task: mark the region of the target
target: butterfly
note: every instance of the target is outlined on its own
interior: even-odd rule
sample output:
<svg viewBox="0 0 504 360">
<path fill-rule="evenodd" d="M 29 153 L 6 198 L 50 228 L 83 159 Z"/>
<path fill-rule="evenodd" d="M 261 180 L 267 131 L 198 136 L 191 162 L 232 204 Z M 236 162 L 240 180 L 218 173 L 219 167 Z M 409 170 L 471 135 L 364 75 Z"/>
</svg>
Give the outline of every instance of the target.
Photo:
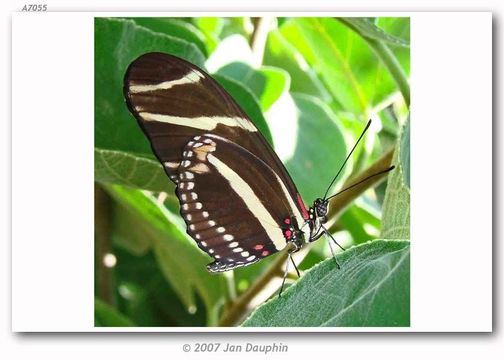
<svg viewBox="0 0 504 360">
<path fill-rule="evenodd" d="M 213 258 L 213 262 L 206 266 L 209 272 L 221 272 L 252 264 L 280 251 L 289 245 L 289 256 L 304 246 L 318 239 L 325 233 L 329 235 L 324 225 L 327 220 L 329 199 L 335 195 L 327 197 L 328 191 L 351 154 L 347 158 L 323 197 L 316 199 L 311 207 L 306 207 L 290 175 L 272 148 L 251 120 L 229 94 L 206 72 L 187 61 L 172 55 L 154 52 L 142 55 L 130 64 L 124 77 L 124 94 L 127 105 L 150 142 L 152 149 L 168 176 L 176 185 L 176 194 L 180 203 L 180 212 L 187 226 L 187 232 L 196 242 L 199 248 Z M 369 122 L 359 139 L 361 139 L 370 124 Z"/>
</svg>

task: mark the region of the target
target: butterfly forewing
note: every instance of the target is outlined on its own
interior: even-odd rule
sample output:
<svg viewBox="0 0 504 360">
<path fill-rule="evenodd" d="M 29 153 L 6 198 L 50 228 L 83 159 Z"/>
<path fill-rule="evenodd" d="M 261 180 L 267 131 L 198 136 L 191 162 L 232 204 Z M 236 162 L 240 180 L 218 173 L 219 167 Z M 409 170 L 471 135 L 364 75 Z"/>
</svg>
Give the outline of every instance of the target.
<svg viewBox="0 0 504 360">
<path fill-rule="evenodd" d="M 188 234 L 195 239 L 199 247 L 216 260 L 208 267 L 210 271 L 223 271 L 255 262 L 284 248 L 286 241 L 283 231 L 283 219 L 293 216 L 302 224 L 303 218 L 296 206 L 296 201 L 290 195 L 281 180 L 267 164 L 244 148 L 224 138 L 211 134 L 206 134 L 192 138 L 184 149 L 178 177 L 177 193 L 181 206 L 181 213 L 186 222 Z"/>
<path fill-rule="evenodd" d="M 173 181 L 177 182 L 176 176 L 182 157 L 183 148 L 194 136 L 210 133 L 223 137 L 243 147 L 266 163 L 282 180 L 292 197 L 297 197 L 297 191 L 295 185 L 281 162 L 273 150 L 249 118 L 227 92 L 210 76 L 201 69 L 186 61 L 177 57 L 162 53 L 149 53 L 139 57 L 129 67 L 125 76 L 124 92 L 130 111 L 134 114 L 151 143 L 153 151 L 163 165 L 167 173 Z"/>
</svg>

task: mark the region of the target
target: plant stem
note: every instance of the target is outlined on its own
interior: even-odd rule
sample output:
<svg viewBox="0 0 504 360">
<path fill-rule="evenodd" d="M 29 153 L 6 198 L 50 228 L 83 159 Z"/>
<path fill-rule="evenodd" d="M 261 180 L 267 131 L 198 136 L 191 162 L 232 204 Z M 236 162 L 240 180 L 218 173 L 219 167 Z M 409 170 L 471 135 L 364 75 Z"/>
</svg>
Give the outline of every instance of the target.
<svg viewBox="0 0 504 360">
<path fill-rule="evenodd" d="M 409 109 L 410 103 L 410 88 L 407 77 L 405 73 L 397 59 L 393 53 L 387 45 L 380 41 L 375 40 L 363 37 L 370 46 L 380 58 L 385 66 L 386 66 L 392 77 L 395 81 L 398 87 L 404 98 L 406 104 Z"/>
<path fill-rule="evenodd" d="M 265 48 L 268 35 L 271 25 L 272 21 L 272 17 L 262 17 L 260 18 L 253 18 L 252 21 L 254 25 L 254 29 L 250 41 L 250 45 L 254 58 L 254 65 L 258 67 L 262 64 L 264 53 Z"/>
<path fill-rule="evenodd" d="M 350 204 L 359 196 L 364 192 L 378 183 L 386 177 L 387 173 L 374 177 L 351 189 L 346 191 L 330 200 L 329 206 L 328 219 L 334 219 Z M 346 180 L 341 189 L 343 189 L 362 180 L 367 177 L 390 167 L 393 157 L 394 149 L 391 149 L 368 168 L 357 175 Z"/>
<path fill-rule="evenodd" d="M 249 312 L 248 305 L 255 297 L 273 278 L 283 275 L 282 269 L 287 258 L 286 255 L 287 251 L 283 250 L 276 258 L 267 271 L 260 276 L 237 300 L 230 306 L 229 310 L 224 313 L 223 316 L 219 322 L 218 326 L 234 326 L 240 322 Z"/>
<path fill-rule="evenodd" d="M 249 305 L 261 290 L 274 278 L 283 275 L 283 268 L 286 260 L 287 246 L 271 265 L 267 271 L 254 282 L 250 288 L 238 297 L 237 301 L 232 304 L 224 314 L 219 322 L 219 326 L 233 326 L 239 323 L 250 312 Z M 330 202 L 328 219 L 334 218 L 356 198 L 369 188 L 375 185 L 387 175 L 386 174 L 375 177 L 349 190 L 334 198 Z M 394 150 L 392 149 L 379 159 L 371 166 L 345 183 L 345 186 L 359 181 L 370 175 L 378 172 L 390 166 L 392 159 Z"/>
<path fill-rule="evenodd" d="M 95 182 L 94 194 L 95 200 L 95 265 L 96 277 L 98 285 L 97 290 L 98 294 L 96 294 L 101 300 L 110 305 L 115 306 L 115 298 L 113 288 L 113 276 L 112 269 L 106 267 L 103 261 L 106 254 L 111 253 L 112 247 L 110 235 L 111 231 L 110 227 L 111 223 L 111 200 L 108 194 Z"/>
</svg>

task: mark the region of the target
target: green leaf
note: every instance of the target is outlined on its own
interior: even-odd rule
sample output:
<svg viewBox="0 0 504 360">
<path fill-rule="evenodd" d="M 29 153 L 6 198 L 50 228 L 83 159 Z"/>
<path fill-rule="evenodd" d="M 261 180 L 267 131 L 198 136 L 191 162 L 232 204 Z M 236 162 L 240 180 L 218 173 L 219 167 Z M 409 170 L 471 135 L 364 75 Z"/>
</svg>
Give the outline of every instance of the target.
<svg viewBox="0 0 504 360">
<path fill-rule="evenodd" d="M 114 201 L 113 203 L 111 236 L 114 244 L 118 247 L 127 251 L 136 256 L 144 256 L 151 248 L 152 242 L 150 237 L 145 235 L 143 227 L 145 220 L 140 217 L 118 202 Z"/>
<path fill-rule="evenodd" d="M 95 297 L 94 308 L 95 326 L 104 327 L 126 327 L 135 326 L 135 324 L 128 318 L 119 312 L 111 306 L 100 300 Z"/>
<path fill-rule="evenodd" d="M 398 120 L 392 105 L 390 105 L 378 113 L 382 128 L 378 134 L 381 142 L 385 141 L 382 147 L 385 148 L 395 146 L 396 141 L 400 133 L 400 129 Z"/>
<path fill-rule="evenodd" d="M 338 219 L 338 223 L 347 231 L 351 234 L 354 244 L 359 244 L 374 239 L 379 233 L 380 225 L 380 221 L 376 210 L 372 211 L 371 207 L 362 201 L 356 201 L 343 212 Z"/>
<path fill-rule="evenodd" d="M 210 33 L 215 36 L 219 36 L 223 30 L 224 24 L 225 19 L 218 17 L 199 17 L 192 19 L 194 23 L 202 32 L 206 33 Z"/>
<path fill-rule="evenodd" d="M 169 35 L 176 38 L 184 40 L 189 43 L 195 44 L 203 54 L 208 55 L 205 43 L 205 35 L 197 28 L 190 23 L 179 19 L 169 18 L 136 18 L 131 18 L 137 24 L 153 31 Z"/>
<path fill-rule="evenodd" d="M 219 69 L 217 73 L 233 79 L 243 84 L 250 89 L 258 100 L 263 111 L 268 110 L 274 102 L 278 100 L 283 93 L 289 90 L 290 78 L 288 73 L 281 69 L 273 67 L 262 67 L 256 70 L 249 65 L 245 63 L 234 62 L 226 65 Z"/>
<path fill-rule="evenodd" d="M 114 247 L 113 251 L 117 258 L 117 263 L 114 269 L 114 279 L 117 286 L 117 296 L 118 308 L 131 319 L 138 326 L 149 326 L 153 327 L 162 326 L 206 326 L 206 316 L 205 305 L 197 297 L 197 312 L 188 314 L 187 307 L 181 301 L 161 272 L 152 251 L 142 255 L 138 256 Z"/>
<path fill-rule="evenodd" d="M 402 162 L 398 160 L 402 157 L 401 152 L 402 150 L 400 145 L 403 138 L 402 134 L 397 143 L 392 162 L 396 167 L 388 176 L 388 183 L 385 196 L 382 213 L 382 228 L 381 237 L 391 239 L 410 239 L 410 192 L 409 188 L 404 182 L 405 177 Z M 409 160 L 408 165 L 407 171 L 409 172 Z M 409 151 L 409 145 L 406 150 Z M 409 159 L 409 153 L 406 157 Z M 403 129 L 403 135 L 405 132 L 403 127 Z"/>
<path fill-rule="evenodd" d="M 360 18 L 356 17 L 348 18 L 344 17 L 338 19 L 351 27 L 363 36 L 375 40 L 382 41 L 390 45 L 405 47 L 409 47 L 409 42 L 401 38 L 392 35 L 386 32 L 374 23 L 374 19 L 366 18 Z"/>
<path fill-rule="evenodd" d="M 302 93 L 315 96 L 325 101 L 330 101 L 331 97 L 323 84 L 318 78 L 315 72 L 311 69 L 306 61 L 296 48 L 287 41 L 277 29 L 269 32 L 264 53 L 263 64 L 277 67 L 286 70 L 290 75 L 291 80 L 290 87 L 290 91 L 297 93 Z"/>
<path fill-rule="evenodd" d="M 206 271 L 206 264 L 212 260 L 196 247 L 195 242 L 184 233 L 185 225 L 180 217 L 171 213 L 163 206 L 157 203 L 153 197 L 145 192 L 129 189 L 115 185 L 106 187 L 106 189 L 115 200 L 136 218 L 138 226 L 143 236 L 148 237 L 152 245 L 157 261 L 162 272 L 182 301 L 186 305 L 189 312 L 194 311 L 196 305 L 193 291 L 197 291 L 203 300 L 207 309 L 208 321 L 209 325 L 215 324 L 217 317 L 217 313 L 226 293 L 226 283 L 223 276 L 219 274 L 211 274 Z"/>
<path fill-rule="evenodd" d="M 203 33 L 205 37 L 206 46 L 208 54 L 212 54 L 217 47 L 219 42 L 219 36 L 223 29 L 225 19 L 221 18 L 211 17 L 201 17 L 197 18 L 193 18 L 192 21 L 199 29 Z"/>
<path fill-rule="evenodd" d="M 272 144 L 273 142 L 270 131 L 257 100 L 252 92 L 238 82 L 222 75 L 214 74 L 214 79 L 218 81 L 240 106 L 242 110 L 246 113 L 268 142 Z"/>
<path fill-rule="evenodd" d="M 226 17 L 222 19 L 224 19 L 223 26 L 220 36 L 224 40 L 228 37 L 236 35 L 240 35 L 244 37 L 248 44 L 250 42 L 249 40 L 251 33 L 252 25 L 252 20 L 248 17 Z"/>
<path fill-rule="evenodd" d="M 303 198 L 310 203 L 317 198 L 323 196 L 327 187 L 346 157 L 347 150 L 345 140 L 337 119 L 331 109 L 319 100 L 311 96 L 302 94 L 293 94 L 292 98 L 295 106 L 295 122 L 291 123 L 286 115 L 291 112 L 282 108 L 272 117 L 268 116 L 269 123 L 275 126 L 275 143 L 288 144 L 289 140 L 294 140 L 295 146 L 291 152 L 291 156 L 286 159 L 284 154 L 285 164 Z M 290 135 L 294 129 L 294 136 Z M 285 149 L 280 152 L 286 153 Z M 291 139 L 285 137 L 293 137 Z"/>
<path fill-rule="evenodd" d="M 172 194 L 174 187 L 173 183 L 170 181 L 161 165 L 157 159 L 150 159 L 141 155 L 137 155 L 122 151 L 110 150 L 95 148 L 95 181 L 122 185 L 155 191 L 164 191 Z"/>
<path fill-rule="evenodd" d="M 397 86 L 388 72 L 363 38 L 345 25 L 332 18 L 297 18 L 286 21 L 280 29 L 283 36 L 301 53 L 308 63 L 315 71 L 329 91 L 334 99 L 335 107 L 339 110 L 348 111 L 362 118 L 367 119 L 370 110 L 397 90 Z"/>
<path fill-rule="evenodd" d="M 142 132 L 135 119 L 128 110 L 123 95 L 123 78 L 126 70 L 130 63 L 142 54 L 154 51 L 165 52 L 185 59 L 199 66 L 204 66 L 204 57 L 200 50 L 195 45 L 171 36 L 155 32 L 137 25 L 132 20 L 97 18 L 95 22 L 95 146 L 100 149 L 121 150 L 139 154 L 153 155 L 148 141 Z"/>
<path fill-rule="evenodd" d="M 243 35 L 235 34 L 226 38 L 220 42 L 215 50 L 205 63 L 209 73 L 216 73 L 221 68 L 229 64 L 237 62 L 252 65 L 254 62 L 254 55 L 247 40 Z"/>
<path fill-rule="evenodd" d="M 410 256 L 409 241 L 376 240 L 352 248 L 336 256 L 341 265 L 341 269 L 336 268 L 334 259 L 330 258 L 309 270 L 293 285 L 286 290 L 280 298 L 276 297 L 255 310 L 241 326 L 254 327 L 315 327 L 328 326 L 335 327 L 410 326 Z"/>
<path fill-rule="evenodd" d="M 404 127 L 404 128 L 400 142 L 400 157 L 401 167 L 403 175 L 403 180 L 406 185 L 410 188 L 410 121 L 409 117 Z"/>
<path fill-rule="evenodd" d="M 360 35 L 374 51 L 388 71 L 396 83 L 396 84 L 403 96 L 405 104 L 409 107 L 410 101 L 410 90 L 407 76 L 407 72 L 409 72 L 409 49 L 404 49 L 407 51 L 398 51 L 394 52 L 387 43 L 391 43 L 393 41 L 384 41 L 385 35 L 384 31 L 381 37 L 375 33 L 382 30 L 378 28 L 372 28 L 370 31 L 369 26 L 373 27 L 375 24 L 369 24 L 370 20 L 365 18 L 363 19 L 359 19 L 349 20 L 345 18 L 340 18 L 339 20 Z M 409 31 L 409 18 L 407 23 Z M 370 32 L 374 32 L 374 34 L 370 36 Z M 402 49 L 396 46 L 395 49 Z"/>
<path fill-rule="evenodd" d="M 376 24 L 387 33 L 397 38 L 401 39 L 409 44 L 410 40 L 410 19 L 403 17 L 385 17 L 376 19 Z M 409 74 L 410 70 L 410 49 L 403 47 L 394 47 L 393 52 L 400 63 L 405 72 L 405 73 Z"/>
</svg>

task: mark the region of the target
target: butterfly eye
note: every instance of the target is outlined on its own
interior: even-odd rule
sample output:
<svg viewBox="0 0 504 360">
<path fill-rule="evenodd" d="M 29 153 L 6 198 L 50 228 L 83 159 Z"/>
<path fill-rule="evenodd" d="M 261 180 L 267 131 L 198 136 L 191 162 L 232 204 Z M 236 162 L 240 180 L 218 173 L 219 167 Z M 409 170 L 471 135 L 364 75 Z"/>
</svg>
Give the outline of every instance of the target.
<svg viewBox="0 0 504 360">
<path fill-rule="evenodd" d="M 320 217 L 324 217 L 327 215 L 328 207 L 328 202 L 326 201 L 321 201 L 315 205 L 315 208 L 318 216 Z"/>
<path fill-rule="evenodd" d="M 317 214 L 319 209 L 323 210 L 324 208 L 327 209 L 328 201 L 324 199 L 318 198 L 314 201 L 313 208 L 317 210 Z"/>
</svg>

